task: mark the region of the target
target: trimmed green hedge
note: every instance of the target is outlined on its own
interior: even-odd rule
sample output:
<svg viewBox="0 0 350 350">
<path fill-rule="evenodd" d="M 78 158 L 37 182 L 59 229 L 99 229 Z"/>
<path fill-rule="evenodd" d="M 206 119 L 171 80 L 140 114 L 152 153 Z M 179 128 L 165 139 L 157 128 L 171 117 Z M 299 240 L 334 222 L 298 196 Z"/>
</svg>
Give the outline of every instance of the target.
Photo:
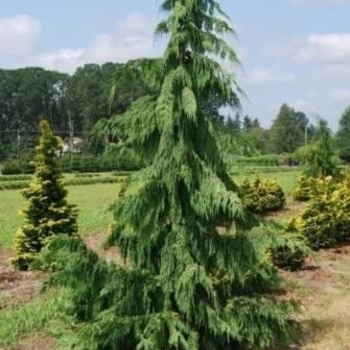
<svg viewBox="0 0 350 350">
<path fill-rule="evenodd" d="M 257 174 L 265 173 L 288 172 L 292 172 L 296 170 L 294 167 L 286 166 L 262 166 L 260 167 L 256 166 L 252 167 L 248 166 L 241 166 L 235 168 L 231 171 L 230 172 L 231 175 L 240 175 L 242 174 L 247 175 L 254 174 L 259 173 Z"/>
<path fill-rule="evenodd" d="M 291 165 L 292 160 L 292 156 L 287 154 L 282 155 L 274 154 L 271 154 L 267 155 L 263 155 L 251 157 L 237 157 L 236 160 L 236 164 L 239 166 L 273 166 Z"/>
<path fill-rule="evenodd" d="M 93 173 L 117 171 L 134 171 L 140 169 L 141 165 L 132 158 L 128 158 L 125 156 L 112 155 L 114 156 L 106 155 L 97 156 L 91 155 L 66 155 L 58 159 L 63 173 Z M 1 172 L 4 175 L 12 175 L 31 174 L 35 171 L 31 162 L 33 160 L 29 155 L 24 157 L 7 161 L 2 165 Z"/>
<path fill-rule="evenodd" d="M 95 176 L 97 177 L 88 177 L 86 178 L 82 177 L 67 179 L 64 184 L 68 186 L 85 185 L 99 184 L 110 183 L 120 183 L 125 181 L 126 176 L 117 176 L 101 177 Z M 30 183 L 30 181 L 8 181 L 4 182 L 0 182 L 0 190 L 9 190 L 22 189 L 27 187 Z"/>
<path fill-rule="evenodd" d="M 22 189 L 28 186 L 30 182 L 31 181 L 8 181 L 4 182 L 0 182 L 0 190 L 7 190 Z"/>
<path fill-rule="evenodd" d="M 0 175 L 0 182 L 20 181 L 25 181 L 33 179 L 31 175 Z"/>
</svg>

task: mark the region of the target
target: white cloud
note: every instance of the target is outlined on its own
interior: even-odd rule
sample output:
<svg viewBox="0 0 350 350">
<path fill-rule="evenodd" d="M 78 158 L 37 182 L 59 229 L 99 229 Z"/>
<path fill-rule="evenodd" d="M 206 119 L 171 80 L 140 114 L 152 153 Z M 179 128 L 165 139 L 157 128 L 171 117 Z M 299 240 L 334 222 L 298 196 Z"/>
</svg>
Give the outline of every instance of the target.
<svg viewBox="0 0 350 350">
<path fill-rule="evenodd" d="M 350 33 L 345 33 L 341 34 L 311 34 L 299 44 L 295 51 L 294 58 L 296 61 L 307 62 L 315 62 L 327 64 L 347 64 L 350 59 Z"/>
<path fill-rule="evenodd" d="M 108 61 L 124 62 L 133 58 L 154 56 L 156 52 L 153 37 L 153 32 L 155 20 L 146 16 L 134 14 L 125 18 L 124 20 L 117 23 L 115 34 L 104 34 L 96 36 L 87 47 L 73 48 L 63 48 L 39 53 L 26 58 L 24 63 L 43 67 L 49 69 L 54 69 L 68 72 L 72 72 L 79 66 L 89 63 L 104 63 Z"/>
<path fill-rule="evenodd" d="M 309 114 L 312 113 L 317 110 L 317 109 L 314 102 L 310 99 L 306 98 L 295 98 L 297 99 L 292 99 L 288 104 L 294 108 L 296 110 L 304 111 L 305 112 Z"/>
<path fill-rule="evenodd" d="M 257 68 L 259 69 L 254 69 L 249 72 L 248 73 L 247 78 L 249 83 L 258 84 L 280 83 L 289 83 L 294 81 L 295 79 L 295 75 L 291 73 L 274 72 L 274 71 L 268 69 L 262 68 Z"/>
<path fill-rule="evenodd" d="M 334 100 L 338 101 L 342 101 L 350 103 L 350 90 L 346 89 L 333 89 L 330 93 L 331 98 Z"/>
<path fill-rule="evenodd" d="M 0 55 L 13 55 L 27 53 L 37 49 L 40 43 L 41 32 L 40 25 L 37 21 L 28 15 L 18 15 L 18 16 L 7 18 L 0 18 Z"/>
</svg>

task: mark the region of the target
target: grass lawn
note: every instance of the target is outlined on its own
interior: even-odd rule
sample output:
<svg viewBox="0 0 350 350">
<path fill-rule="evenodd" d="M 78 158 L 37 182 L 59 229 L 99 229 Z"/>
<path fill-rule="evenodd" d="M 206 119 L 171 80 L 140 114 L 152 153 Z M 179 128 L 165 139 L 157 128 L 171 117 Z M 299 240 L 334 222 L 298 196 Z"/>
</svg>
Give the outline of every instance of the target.
<svg viewBox="0 0 350 350">
<path fill-rule="evenodd" d="M 111 221 L 112 216 L 108 209 L 115 199 L 120 187 L 120 184 L 96 184 L 92 185 L 67 186 L 69 202 L 77 205 L 79 212 L 78 221 L 80 234 L 85 235 L 91 233 L 99 233 L 102 231 L 106 231 Z M 21 222 L 21 217 L 19 213 L 22 204 L 24 200 L 19 190 L 5 190 L 0 192 L 0 221 L 1 225 L 0 234 L 0 247 L 7 250 L 11 248 L 13 236 Z M 286 172 L 266 173 L 258 175 L 263 179 L 276 179 L 281 185 L 286 195 L 290 195 L 296 183 L 298 173 L 293 171 Z M 242 174 L 234 176 L 234 180 L 239 184 L 248 176 Z M 255 175 L 248 175 L 252 179 Z"/>
<path fill-rule="evenodd" d="M 70 325 L 70 320 L 59 311 L 64 309 L 64 291 L 51 291 L 43 295 L 37 294 L 44 277 L 34 272 L 16 272 L 6 265 L 9 257 L 14 233 L 20 223 L 18 212 L 23 202 L 23 198 L 18 190 L 0 190 L 0 221 L 1 225 L 0 238 L 0 285 L 0 350 L 24 350 L 28 349 L 53 350 L 68 349 L 66 342 L 71 343 L 70 337 L 74 338 L 74 330 Z M 297 272 L 283 272 L 286 282 L 286 290 L 292 297 L 300 300 L 302 304 L 302 313 L 297 317 L 302 328 L 292 349 L 307 350 L 349 349 L 350 335 L 350 277 L 349 273 L 350 259 L 350 246 L 316 253 L 316 259 L 309 260 L 305 269 Z M 102 244 L 101 236 L 107 231 L 112 216 L 108 209 L 117 196 L 120 184 L 95 184 L 93 185 L 69 186 L 69 202 L 78 206 L 79 212 L 78 221 L 80 233 L 96 240 L 92 242 L 96 249 Z M 261 179 L 276 179 L 281 185 L 286 195 L 290 195 L 297 181 L 298 173 L 293 171 L 260 174 Z M 246 176 L 242 174 L 233 177 L 239 185 Z M 248 175 L 251 179 L 255 175 Z M 17 344 L 13 348 L 10 344 Z"/>
<path fill-rule="evenodd" d="M 112 216 L 108 209 L 115 199 L 119 190 L 120 184 L 96 184 L 92 185 L 67 186 L 69 203 L 76 204 L 79 210 L 78 220 L 79 232 L 83 235 L 107 230 L 108 226 L 111 221 Z M 1 225 L 0 238 L 0 247 L 7 250 L 11 248 L 14 234 L 21 222 L 22 217 L 18 214 L 24 201 L 19 190 L 5 190 L 0 192 L 1 199 L 0 202 L 0 221 Z"/>
<path fill-rule="evenodd" d="M 282 171 L 271 173 L 255 173 L 262 179 L 276 180 L 282 187 L 285 194 L 287 196 L 291 195 L 291 194 L 293 190 L 296 186 L 298 177 L 300 174 L 300 172 L 296 170 L 294 171 Z M 253 179 L 256 175 L 252 174 L 246 175 L 242 174 L 234 176 L 235 181 L 239 184 L 246 178 Z"/>
</svg>

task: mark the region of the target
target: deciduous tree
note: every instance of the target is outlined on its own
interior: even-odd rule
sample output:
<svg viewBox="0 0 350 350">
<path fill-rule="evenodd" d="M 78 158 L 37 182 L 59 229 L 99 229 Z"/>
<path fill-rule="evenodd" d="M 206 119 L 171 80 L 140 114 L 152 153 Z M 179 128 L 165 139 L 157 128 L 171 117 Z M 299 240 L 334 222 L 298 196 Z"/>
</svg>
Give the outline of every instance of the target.
<svg viewBox="0 0 350 350">
<path fill-rule="evenodd" d="M 350 107 L 347 107 L 343 113 L 339 122 L 339 129 L 336 135 L 336 142 L 339 149 L 340 155 L 340 157 L 348 161 L 349 163 L 350 159 Z"/>
</svg>

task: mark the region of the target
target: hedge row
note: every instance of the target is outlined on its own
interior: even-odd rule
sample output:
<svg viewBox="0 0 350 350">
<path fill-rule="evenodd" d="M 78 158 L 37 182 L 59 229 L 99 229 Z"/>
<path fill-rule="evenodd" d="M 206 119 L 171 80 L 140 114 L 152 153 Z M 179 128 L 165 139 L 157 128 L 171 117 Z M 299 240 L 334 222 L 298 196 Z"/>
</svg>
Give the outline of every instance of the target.
<svg viewBox="0 0 350 350">
<path fill-rule="evenodd" d="M 99 156 L 87 155 L 67 155 L 59 159 L 59 163 L 63 172 L 66 173 L 93 173 L 117 171 L 134 171 L 140 169 L 141 165 L 133 159 L 122 156 L 113 156 L 103 155 Z M 34 172 L 34 168 L 31 162 L 32 158 L 29 156 L 24 156 L 24 157 L 7 161 L 3 165 L 1 171 L 2 175 L 12 175 L 31 174 Z"/>
<path fill-rule="evenodd" d="M 33 179 L 31 175 L 0 175 L 0 182 L 20 181 L 25 181 Z"/>
<path fill-rule="evenodd" d="M 124 176 L 118 176 L 120 177 L 112 176 L 114 177 L 111 176 L 107 177 L 103 177 L 75 178 L 67 179 L 64 184 L 68 186 L 85 185 L 99 184 L 114 183 L 119 183 L 124 182 L 126 177 Z M 21 189 L 25 188 L 29 185 L 30 181 L 8 181 L 4 182 L 0 182 L 0 190 L 8 190 Z"/>
<path fill-rule="evenodd" d="M 268 155 L 263 155 L 251 157 L 237 157 L 236 160 L 236 165 L 257 166 L 268 166 L 295 165 L 295 161 L 294 163 L 290 155 L 284 155 L 270 154 Z"/>
<path fill-rule="evenodd" d="M 283 166 L 262 166 L 260 167 L 256 166 L 252 167 L 248 166 L 241 166 L 233 169 L 230 173 L 232 175 L 246 175 L 266 173 L 270 173 L 287 172 L 295 171 L 295 167 Z"/>
</svg>

